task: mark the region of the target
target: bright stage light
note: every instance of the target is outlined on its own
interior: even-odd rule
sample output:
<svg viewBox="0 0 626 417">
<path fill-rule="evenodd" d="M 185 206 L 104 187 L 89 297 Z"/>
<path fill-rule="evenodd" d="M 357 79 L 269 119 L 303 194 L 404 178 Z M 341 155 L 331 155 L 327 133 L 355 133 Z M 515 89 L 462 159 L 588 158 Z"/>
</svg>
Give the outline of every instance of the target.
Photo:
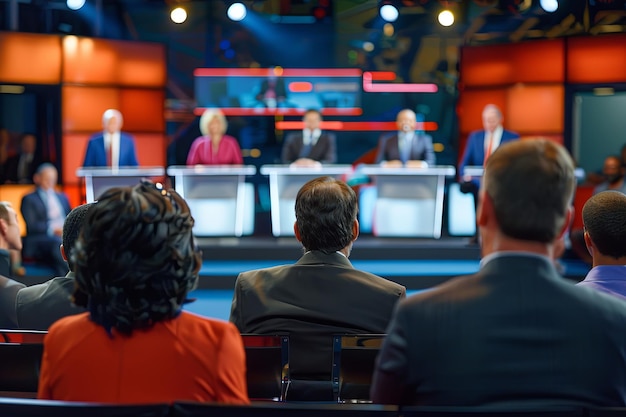
<svg viewBox="0 0 626 417">
<path fill-rule="evenodd" d="M 381 17 L 386 21 L 388 22 L 392 22 L 396 21 L 399 15 L 398 9 L 392 5 L 386 4 L 381 7 L 379 12 Z"/>
<path fill-rule="evenodd" d="M 231 20 L 236 21 L 240 21 L 244 19 L 247 13 L 247 11 L 245 5 L 241 3 L 234 3 L 228 8 L 227 13 L 227 15 Z"/>
<path fill-rule="evenodd" d="M 540 0 L 540 4 L 543 10 L 550 13 L 556 11 L 558 8 L 558 0 Z"/>
<path fill-rule="evenodd" d="M 447 27 L 451 26 L 454 22 L 454 16 L 452 12 L 448 10 L 443 10 L 445 11 L 440 12 L 438 16 L 438 20 L 441 25 Z"/>
<path fill-rule="evenodd" d="M 72 10 L 78 10 L 84 6 L 85 2 L 85 0 L 67 0 L 66 3 L 68 8 Z"/>
<path fill-rule="evenodd" d="M 185 22 L 187 18 L 187 13 L 185 9 L 181 7 L 176 7 L 171 11 L 170 16 L 171 20 L 176 24 L 180 24 Z"/>
</svg>

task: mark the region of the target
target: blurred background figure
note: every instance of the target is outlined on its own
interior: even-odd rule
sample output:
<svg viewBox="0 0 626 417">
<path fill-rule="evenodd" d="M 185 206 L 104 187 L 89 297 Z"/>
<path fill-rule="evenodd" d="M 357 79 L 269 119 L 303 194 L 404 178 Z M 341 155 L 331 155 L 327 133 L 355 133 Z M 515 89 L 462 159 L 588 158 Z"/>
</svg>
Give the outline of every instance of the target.
<svg viewBox="0 0 626 417">
<path fill-rule="evenodd" d="M 315 109 L 310 109 L 305 112 L 303 117 L 304 127 L 303 132 L 292 132 L 286 138 L 282 150 L 281 160 L 283 164 L 292 164 L 296 166 L 318 166 L 322 163 L 329 164 L 335 163 L 337 159 L 336 148 L 336 139 L 334 134 L 329 132 L 324 132 L 320 129 L 322 118 L 321 113 Z"/>
<path fill-rule="evenodd" d="M 396 122 L 398 131 L 390 135 L 383 136 L 379 141 L 376 163 L 380 163 L 384 166 L 396 167 L 401 166 L 417 167 L 427 165 L 436 165 L 436 159 L 431 136 L 426 134 L 421 130 L 416 130 L 417 126 L 417 116 L 415 112 L 409 109 L 403 109 L 397 115 Z M 419 117 L 421 123 L 424 121 L 424 117 L 420 113 Z"/>
<path fill-rule="evenodd" d="M 56 191 L 58 173 L 56 167 L 50 163 L 43 163 L 37 170 L 34 176 L 35 190 L 22 198 L 21 205 L 21 212 L 26 225 L 27 231 L 24 241 L 23 255 L 53 268 L 55 276 L 64 276 L 68 271 L 68 267 L 59 250 L 62 240 L 62 231 L 64 222 L 67 215 L 71 210 L 68 198 L 65 193 Z"/>
<path fill-rule="evenodd" d="M 104 112 L 102 117 L 103 131 L 95 134 L 89 139 L 83 165 L 85 167 L 112 167 L 129 166 L 134 167 L 139 165 L 137 158 L 134 139 L 128 134 L 121 131 L 123 123 L 123 115 L 117 110 L 113 109 L 109 109 Z"/>
<path fill-rule="evenodd" d="M 259 103 L 268 108 L 282 107 L 286 104 L 287 91 L 284 80 L 282 78 L 272 74 L 262 81 L 259 91 L 256 97 Z"/>
<path fill-rule="evenodd" d="M 87 308 L 88 312 L 63 318 L 52 325 L 45 340 L 38 398 L 68 401 L 83 401 L 107 403 L 159 403 L 183 400 L 240 404 L 248 403 L 244 349 L 241 337 L 235 326 L 227 322 L 208 319 L 183 311 L 188 293 L 195 288 L 201 263 L 201 253 L 196 249 L 192 232 L 194 220 L 185 201 L 175 192 L 146 181 L 133 187 L 112 188 L 104 193 L 87 215 L 82 231 L 71 259 L 75 266 L 76 289 L 72 298 L 76 305 Z"/>
<path fill-rule="evenodd" d="M 20 152 L 7 158 L 4 168 L 4 182 L 9 184 L 13 183 L 26 184 L 32 184 L 35 171 L 42 161 L 37 152 L 37 141 L 35 135 L 28 133 L 23 133 L 20 138 Z"/>
<path fill-rule="evenodd" d="M 225 134 L 228 127 L 227 119 L 219 109 L 206 109 L 200 119 L 199 125 L 202 136 L 196 138 L 192 144 L 187 157 L 187 165 L 191 166 L 196 165 L 238 165 L 243 164 L 243 159 L 238 141 L 233 137 Z"/>
</svg>

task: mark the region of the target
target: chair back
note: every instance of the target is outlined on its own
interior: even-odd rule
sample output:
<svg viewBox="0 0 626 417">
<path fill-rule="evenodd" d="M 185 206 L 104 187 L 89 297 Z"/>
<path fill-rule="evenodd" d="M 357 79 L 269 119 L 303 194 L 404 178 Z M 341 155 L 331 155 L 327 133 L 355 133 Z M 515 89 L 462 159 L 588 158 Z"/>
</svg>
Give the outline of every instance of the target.
<svg viewBox="0 0 626 417">
<path fill-rule="evenodd" d="M 405 417 L 582 417 L 586 415 L 586 410 L 581 407 L 559 406 L 527 406 L 501 408 L 491 407 L 487 408 L 481 407 L 441 406 L 413 406 L 401 407 L 400 412 L 400 416 Z"/>
<path fill-rule="evenodd" d="M 268 335 L 242 334 L 246 357 L 248 397 L 252 400 L 284 401 L 286 388 L 289 380 L 289 370 L 288 366 L 289 360 L 289 337 L 285 335 Z"/>
<path fill-rule="evenodd" d="M 43 331 L 8 330 L 0 330 L 0 393 L 6 395 L 35 396 L 38 388 L 39 374 L 43 352 L 43 338 L 47 332 Z"/>
<path fill-rule="evenodd" d="M 169 404 L 114 405 L 108 404 L 55 401 L 16 398 L 0 398 L 0 415 L 4 416 L 19 417 L 82 417 L 86 416 L 93 417 L 166 417 L 170 416 L 171 409 Z"/>
<path fill-rule="evenodd" d="M 382 345 L 385 334 L 350 334 L 348 335 L 335 335 L 333 341 L 333 357 L 332 378 L 335 395 L 338 402 L 371 402 L 369 393 L 376 359 Z"/>
<path fill-rule="evenodd" d="M 266 402 L 254 402 L 249 405 L 232 405 L 213 403 L 181 402 L 175 402 L 172 407 L 172 417 L 204 417 L 209 416 L 232 417 L 289 417 L 293 416 L 306 417 L 398 417 L 398 410 L 396 406 L 372 404 L 322 404 L 315 402 L 297 402 L 293 403 L 285 402 L 270 403 Z"/>
</svg>

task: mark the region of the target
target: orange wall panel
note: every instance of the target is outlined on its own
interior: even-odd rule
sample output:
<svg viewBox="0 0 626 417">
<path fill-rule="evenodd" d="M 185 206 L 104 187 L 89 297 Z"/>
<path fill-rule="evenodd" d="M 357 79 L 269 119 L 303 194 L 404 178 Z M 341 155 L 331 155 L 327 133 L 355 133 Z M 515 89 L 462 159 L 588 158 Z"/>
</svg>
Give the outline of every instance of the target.
<svg viewBox="0 0 626 417">
<path fill-rule="evenodd" d="M 584 37 L 568 39 L 567 70 L 568 68 L 567 81 L 573 83 L 621 82 L 626 81 L 626 35 L 608 35 L 600 37 Z"/>
<path fill-rule="evenodd" d="M 564 82 L 564 41 L 559 39 L 512 44 L 472 47 L 466 47 L 461 50 L 460 70 L 462 83 L 465 87 L 503 85 L 521 82 Z"/>
<path fill-rule="evenodd" d="M 9 83 L 50 84 L 60 83 L 62 59 L 60 37 L 55 35 L 47 35 L 20 33 L 5 33 L 0 33 L 0 82 Z"/>
<path fill-rule="evenodd" d="M 133 89 L 128 88 L 120 90 L 119 94 L 120 98 L 120 107 L 118 108 L 122 113 L 124 117 L 124 123 L 123 130 L 129 131 L 154 132 L 163 132 L 165 128 L 164 110 L 165 92 L 161 89 L 156 89 L 152 90 L 146 89 Z"/>
<path fill-rule="evenodd" d="M 166 150 L 167 144 L 165 135 L 161 133 L 149 134 L 145 134 L 133 134 L 135 141 L 137 153 L 137 156 L 140 166 L 166 166 Z"/>
<path fill-rule="evenodd" d="M 79 184 L 79 179 L 76 175 L 76 170 L 82 166 L 87 145 L 88 140 L 91 134 L 86 133 L 82 134 L 78 134 L 64 133 L 62 137 L 63 144 L 62 147 L 62 157 L 63 165 L 62 169 L 63 173 L 63 182 L 64 186 L 69 185 L 75 185 Z"/>
<path fill-rule="evenodd" d="M 63 55 L 64 59 L 63 76 L 63 81 L 67 83 L 96 84 L 109 84 L 121 86 L 148 87 L 163 87 L 166 81 L 165 53 L 163 45 L 151 43 L 117 41 L 70 36 L 66 36 L 63 40 Z"/>
<path fill-rule="evenodd" d="M 97 131 L 102 130 L 102 115 L 104 111 L 110 108 L 119 108 L 119 93 L 117 89 L 113 88 L 85 87 L 71 86 L 64 86 L 62 90 L 62 106 L 63 132 L 90 131 Z"/>
<path fill-rule="evenodd" d="M 543 133 L 562 134 L 564 123 L 564 87 L 558 83 L 554 85 L 516 85 L 508 90 L 505 110 L 507 123 L 508 128 L 522 134 L 530 134 Z"/>
</svg>

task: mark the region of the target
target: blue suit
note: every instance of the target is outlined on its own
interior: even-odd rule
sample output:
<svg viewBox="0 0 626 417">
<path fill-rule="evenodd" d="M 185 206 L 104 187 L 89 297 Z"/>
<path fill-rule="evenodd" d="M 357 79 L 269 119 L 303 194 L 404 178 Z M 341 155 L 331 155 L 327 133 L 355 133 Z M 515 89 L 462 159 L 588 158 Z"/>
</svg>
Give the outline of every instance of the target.
<svg viewBox="0 0 626 417">
<path fill-rule="evenodd" d="M 485 151 L 484 147 L 485 135 L 485 130 L 479 130 L 471 133 L 468 138 L 463 157 L 460 164 L 458 173 L 461 178 L 463 175 L 464 166 L 482 166 L 485 158 Z M 503 129 L 500 144 L 513 140 L 519 139 L 519 134 Z"/>
<path fill-rule="evenodd" d="M 27 231 L 26 237 L 23 240 L 23 253 L 25 257 L 32 257 L 38 261 L 45 263 L 54 268 L 56 276 L 63 276 L 68 272 L 68 268 L 60 253 L 59 246 L 62 241 L 60 236 L 52 235 L 48 234 L 48 213 L 46 204 L 37 190 L 23 196 L 21 204 L 21 211 L 26 225 Z M 63 193 L 57 193 L 56 194 L 66 217 L 71 209 L 67 196 Z"/>
<path fill-rule="evenodd" d="M 378 150 L 376 158 L 376 163 L 393 160 L 401 160 L 405 163 L 409 160 L 423 160 L 430 166 L 435 165 L 436 159 L 431 136 L 423 133 L 416 133 L 412 141 L 410 151 L 405 161 L 399 150 L 399 139 L 397 133 L 382 137 L 379 142 Z"/>
<path fill-rule="evenodd" d="M 96 133 L 89 140 L 83 164 L 83 167 L 107 167 L 107 156 L 105 150 L 103 133 Z M 119 162 L 119 166 L 137 166 L 139 165 L 137 160 L 134 139 L 128 134 L 124 133 L 120 133 Z"/>
</svg>

